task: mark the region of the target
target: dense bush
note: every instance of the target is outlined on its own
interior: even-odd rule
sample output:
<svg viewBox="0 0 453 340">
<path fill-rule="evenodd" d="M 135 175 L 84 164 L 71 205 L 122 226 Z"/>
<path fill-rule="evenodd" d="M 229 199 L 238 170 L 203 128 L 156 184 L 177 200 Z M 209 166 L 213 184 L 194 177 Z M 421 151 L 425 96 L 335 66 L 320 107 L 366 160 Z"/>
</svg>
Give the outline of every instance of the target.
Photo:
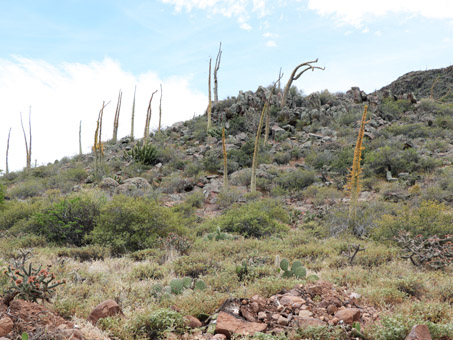
<svg viewBox="0 0 453 340">
<path fill-rule="evenodd" d="M 405 231 L 409 232 L 413 235 L 421 235 L 425 237 L 429 237 L 435 235 L 442 237 L 452 232 L 453 218 L 453 211 L 443 204 L 431 201 L 423 201 L 418 208 L 413 208 L 406 206 L 401 208 L 394 214 L 385 214 L 378 222 L 379 227 L 375 229 L 373 233 L 375 238 L 380 239 L 391 239 L 401 231 Z"/>
<path fill-rule="evenodd" d="M 0 230 L 8 230 L 14 227 L 15 231 L 20 231 L 27 222 L 32 215 L 40 211 L 44 204 L 43 200 L 26 201 L 28 202 L 20 201 L 13 200 L 11 201 L 5 202 L 3 211 L 0 215 Z"/>
<path fill-rule="evenodd" d="M 275 183 L 282 188 L 287 190 L 293 192 L 301 191 L 315 182 L 316 180 L 315 172 L 302 169 L 298 169 L 294 171 L 285 172 L 275 179 Z"/>
<path fill-rule="evenodd" d="M 45 186 L 43 180 L 31 178 L 31 179 L 26 180 L 17 184 L 9 191 L 9 195 L 13 198 L 20 199 L 24 199 L 41 195 L 44 190 Z"/>
<path fill-rule="evenodd" d="M 135 338 L 146 339 L 166 339 L 166 333 L 173 332 L 171 333 L 183 334 L 186 329 L 185 322 L 183 316 L 179 313 L 170 309 L 161 309 L 148 313 L 143 313 L 137 314 L 131 322 L 130 329 Z"/>
<path fill-rule="evenodd" d="M 0 184 L 0 209 L 2 209 L 4 204 L 5 194 L 5 190 L 2 184 Z"/>
<path fill-rule="evenodd" d="M 262 237 L 267 236 L 288 230 L 288 227 L 282 223 L 289 223 L 289 215 L 279 202 L 273 200 L 266 199 L 258 201 L 254 201 L 241 206 L 235 205 L 223 215 L 209 222 L 213 230 L 219 226 L 222 231 L 238 233 L 246 237 Z"/>
<path fill-rule="evenodd" d="M 93 242 L 110 247 L 114 253 L 122 253 L 126 251 L 133 251 L 148 248 L 156 245 L 158 237 L 165 236 L 170 232 L 182 232 L 184 228 L 178 220 L 178 215 L 173 213 L 171 209 L 160 205 L 158 201 L 142 198 L 135 198 L 126 196 L 118 195 L 101 208 L 97 224 L 90 237 Z"/>
<path fill-rule="evenodd" d="M 50 242 L 54 242 L 58 244 L 67 244 L 80 246 L 86 243 L 85 237 L 93 230 L 97 218 L 99 215 L 100 202 L 87 195 L 77 195 L 75 196 L 70 196 L 56 202 L 41 212 L 36 213 L 33 217 L 28 229 L 35 234 L 44 236 Z"/>
</svg>

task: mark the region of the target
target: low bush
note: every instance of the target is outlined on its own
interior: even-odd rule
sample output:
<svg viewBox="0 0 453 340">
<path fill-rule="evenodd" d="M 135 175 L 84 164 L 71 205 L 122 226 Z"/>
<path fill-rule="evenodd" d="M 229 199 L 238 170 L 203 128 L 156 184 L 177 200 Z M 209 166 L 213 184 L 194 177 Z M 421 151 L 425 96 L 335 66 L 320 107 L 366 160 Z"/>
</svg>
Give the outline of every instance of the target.
<svg viewBox="0 0 453 340">
<path fill-rule="evenodd" d="M 316 177 L 315 172 L 301 169 L 298 169 L 294 171 L 285 172 L 275 179 L 275 183 L 283 189 L 287 190 L 292 193 L 299 191 L 301 191 L 306 188 L 312 184 L 316 181 Z"/>
<path fill-rule="evenodd" d="M 113 253 L 123 253 L 129 251 L 134 251 L 152 247 L 157 244 L 159 237 L 164 237 L 171 232 L 181 233 L 185 230 L 178 219 L 178 215 L 173 213 L 171 209 L 160 205 L 158 201 L 143 198 L 139 198 L 117 195 L 109 202 L 101 208 L 97 224 L 91 234 L 90 239 L 94 242 L 112 248 Z"/>
<path fill-rule="evenodd" d="M 129 329 L 136 339 L 165 339 L 167 333 L 183 334 L 186 330 L 184 318 L 180 313 L 170 309 L 158 309 L 158 310 L 151 312 L 138 313 L 130 322 Z"/>
<path fill-rule="evenodd" d="M 208 222 L 213 231 L 218 227 L 223 231 L 241 234 L 245 237 L 254 237 L 259 238 L 282 232 L 287 231 L 288 227 L 283 223 L 289 223 L 289 215 L 279 202 L 268 199 L 257 201 L 253 201 L 244 205 L 235 205 L 223 215 Z"/>
</svg>

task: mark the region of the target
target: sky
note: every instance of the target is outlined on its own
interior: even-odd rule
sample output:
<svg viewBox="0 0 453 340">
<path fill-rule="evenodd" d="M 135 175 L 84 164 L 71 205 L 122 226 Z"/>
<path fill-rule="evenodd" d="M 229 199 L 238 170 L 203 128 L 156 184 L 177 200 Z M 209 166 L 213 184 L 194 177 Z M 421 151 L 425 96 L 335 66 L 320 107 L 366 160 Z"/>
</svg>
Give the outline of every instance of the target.
<svg viewBox="0 0 453 340">
<path fill-rule="evenodd" d="M 306 94 L 327 89 L 332 92 L 344 92 L 354 85 L 370 93 L 388 84 L 406 72 L 446 67 L 453 64 L 453 0 L 341 0 L 88 0 L 0 0 L 0 169 L 5 169 L 5 157 L 8 132 L 10 128 L 9 171 L 21 170 L 26 164 L 25 145 L 20 120 L 21 113 L 27 130 L 30 111 L 32 131 L 32 163 L 40 165 L 78 153 L 79 124 L 81 120 L 83 152 L 90 152 L 98 114 L 103 102 L 110 102 L 105 111 L 103 133 L 104 138 L 111 138 L 118 91 L 123 91 L 119 130 L 120 138 L 130 133 L 130 120 L 133 94 L 136 86 L 136 112 L 135 135 L 142 138 L 147 106 L 152 92 L 162 87 L 162 121 L 165 126 L 203 114 L 208 104 L 208 66 L 210 56 L 214 61 L 221 41 L 222 56 L 219 73 L 219 99 L 237 95 L 240 90 L 256 90 L 260 85 L 267 86 L 277 79 L 281 67 L 284 83 L 295 66 L 303 62 L 318 59 L 317 66 L 326 67 L 324 71 L 307 72 L 293 84 Z M 151 127 L 157 129 L 160 90 L 154 97 L 152 104 L 153 113 Z"/>
</svg>

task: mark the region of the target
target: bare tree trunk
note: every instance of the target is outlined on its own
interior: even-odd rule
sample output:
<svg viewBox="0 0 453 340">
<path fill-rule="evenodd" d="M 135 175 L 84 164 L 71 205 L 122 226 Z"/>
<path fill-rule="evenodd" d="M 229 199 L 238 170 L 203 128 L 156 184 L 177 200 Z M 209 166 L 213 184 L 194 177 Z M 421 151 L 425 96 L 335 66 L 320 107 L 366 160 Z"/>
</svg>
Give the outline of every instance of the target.
<svg viewBox="0 0 453 340">
<path fill-rule="evenodd" d="M 112 140 L 114 144 L 115 143 L 117 142 L 118 131 L 119 119 L 120 114 L 122 97 L 122 92 L 120 88 L 119 92 L 117 105 L 114 118 L 114 124 Z"/>
<path fill-rule="evenodd" d="M 6 168 L 5 170 L 7 175 L 9 172 L 8 159 L 9 151 L 10 139 L 11 127 L 9 130 L 7 142 L 6 157 Z"/>
<path fill-rule="evenodd" d="M 219 50 L 216 59 L 214 70 L 214 102 L 217 106 L 218 102 L 218 80 L 217 73 L 219 69 L 220 65 L 222 52 L 221 47 L 221 43 L 220 41 Z"/>
<path fill-rule="evenodd" d="M 29 141 L 27 141 L 27 138 L 23 123 L 22 116 L 21 112 L 20 114 L 21 122 L 22 129 L 23 131 L 26 148 L 26 169 L 30 169 L 31 167 L 31 149 L 32 143 L 31 124 L 31 106 L 29 109 Z"/>
<path fill-rule="evenodd" d="M 79 156 L 82 156 L 82 149 L 81 134 L 82 136 L 81 131 L 81 127 L 82 121 L 80 121 L 79 126 Z"/>
<path fill-rule="evenodd" d="M 97 174 L 99 170 L 99 166 L 102 161 L 103 151 L 104 153 L 104 148 L 101 140 L 102 122 L 104 110 L 106 106 L 110 103 L 109 101 L 106 105 L 104 100 L 103 104 L 101 109 L 98 115 L 98 118 L 96 126 L 95 135 L 94 145 L 93 147 L 95 154 L 95 168 Z"/>
<path fill-rule="evenodd" d="M 161 130 L 161 126 L 162 110 L 162 99 L 163 93 L 162 84 L 160 84 L 161 95 L 160 96 L 159 111 L 159 115 L 158 132 L 162 131 Z"/>
<path fill-rule="evenodd" d="M 265 129 L 264 142 L 263 140 L 264 145 L 266 145 L 268 141 L 268 138 L 270 130 L 270 114 L 269 110 L 267 110 L 266 115 L 265 125 Z"/>
<path fill-rule="evenodd" d="M 131 132 L 130 136 L 133 141 L 134 139 L 134 125 L 135 111 L 135 107 L 136 89 L 136 85 L 134 91 L 133 104 L 132 108 L 131 125 Z"/>
<path fill-rule="evenodd" d="M 209 131 L 211 128 L 211 113 L 212 109 L 211 92 L 211 63 L 212 59 L 210 57 L 209 64 L 209 69 L 208 88 L 208 100 L 209 100 L 207 112 L 207 130 Z"/>
<path fill-rule="evenodd" d="M 152 110 L 151 106 L 153 97 L 157 90 L 155 90 L 152 94 L 150 99 L 149 104 L 147 111 L 146 119 L 145 124 L 145 129 L 144 134 L 143 143 L 144 145 L 147 141 L 150 133 L 150 124 L 152 112 Z"/>
<path fill-rule="evenodd" d="M 223 151 L 224 169 L 224 189 L 227 189 L 228 187 L 228 174 L 227 159 L 227 155 L 225 137 L 225 127 L 223 127 L 222 130 L 222 147 Z"/>
<path fill-rule="evenodd" d="M 319 62 L 317 58 L 316 60 L 312 61 L 305 62 L 299 65 L 295 68 L 291 74 L 290 78 L 289 78 L 284 90 L 282 99 L 281 104 L 282 109 L 286 104 L 286 101 L 293 81 L 297 80 L 303 73 L 311 69 L 313 72 L 315 68 L 316 69 L 324 70 L 325 68 L 310 65 L 313 63 Z M 302 67 L 306 67 L 303 70 L 298 73 L 297 74 L 298 70 Z"/>
</svg>

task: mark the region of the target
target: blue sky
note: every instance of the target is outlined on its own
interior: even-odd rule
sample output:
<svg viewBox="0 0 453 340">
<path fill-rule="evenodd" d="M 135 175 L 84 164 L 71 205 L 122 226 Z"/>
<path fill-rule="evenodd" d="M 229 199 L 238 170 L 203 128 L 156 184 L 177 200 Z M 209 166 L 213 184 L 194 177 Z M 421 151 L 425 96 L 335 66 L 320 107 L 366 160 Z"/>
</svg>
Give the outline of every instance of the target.
<svg viewBox="0 0 453 340">
<path fill-rule="evenodd" d="M 123 89 L 123 111 L 120 124 L 120 134 L 127 135 L 133 90 L 136 84 L 138 113 L 136 134 L 140 135 L 150 94 L 163 83 L 164 123 L 168 124 L 202 114 L 207 105 L 208 57 L 215 58 L 220 40 L 223 51 L 219 75 L 219 98 L 237 95 L 239 90 L 255 90 L 260 85 L 268 85 L 275 80 L 281 66 L 286 78 L 298 63 L 319 58 L 319 64 L 327 70 L 306 73 L 294 84 L 307 93 L 327 89 L 331 91 L 346 91 L 352 86 L 359 86 L 368 92 L 378 89 L 408 71 L 444 67 L 453 64 L 453 2 L 446 0 L 392 0 L 371 1 L 363 0 L 305 0 L 301 1 L 267 0 L 198 0 L 124 1 L 120 0 L 14 1 L 0 0 L 0 113 L 2 120 L 0 131 L 0 159 L 4 159 L 8 129 L 12 127 L 10 168 L 20 169 L 25 163 L 19 113 L 26 113 L 31 105 L 35 147 L 33 158 L 40 164 L 78 152 L 78 121 L 83 120 L 84 151 L 89 151 L 97 113 L 103 100 L 112 101 L 106 114 L 106 126 L 112 121 L 118 89 Z M 157 125 L 157 115 L 153 115 L 152 126 Z M 152 108 L 157 112 L 158 99 Z M 47 132 L 50 128 L 53 132 L 52 139 Z M 55 145 L 55 139 L 62 141 Z"/>
</svg>

